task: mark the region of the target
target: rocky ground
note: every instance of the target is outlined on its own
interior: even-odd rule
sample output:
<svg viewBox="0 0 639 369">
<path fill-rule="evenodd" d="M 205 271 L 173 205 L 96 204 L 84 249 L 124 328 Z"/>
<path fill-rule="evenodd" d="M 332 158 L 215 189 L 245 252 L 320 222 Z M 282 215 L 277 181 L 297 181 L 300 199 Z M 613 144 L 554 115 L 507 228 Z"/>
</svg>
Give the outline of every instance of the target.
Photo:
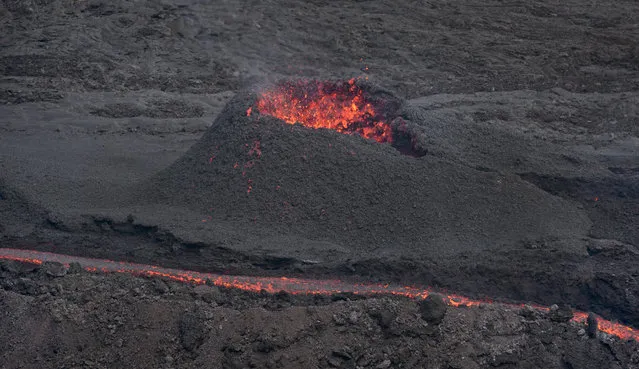
<svg viewBox="0 0 639 369">
<path fill-rule="evenodd" d="M 638 2 L 634 1 L 418 1 L 198 1 L 4 0 L 0 3 L 0 245 L 224 273 L 334 278 L 428 285 L 473 296 L 551 305 L 561 303 L 639 327 L 639 98 Z M 75 274 L 55 279 L 40 272 L 4 267 L 2 282 L 3 367 L 117 367 L 134 362 L 136 367 L 268 366 L 297 367 L 533 367 L 592 368 L 637 366 L 633 345 L 579 334 L 579 327 L 497 307 L 480 310 L 452 309 L 437 329 L 425 328 L 416 303 L 399 299 L 317 300 L 222 291 L 204 299 L 190 287 L 130 277 Z M 366 76 L 371 89 L 381 87 L 403 104 L 396 113 L 420 136 L 420 157 L 405 157 L 394 148 L 331 132 L 286 127 L 280 122 L 242 114 L 260 89 L 281 78 L 347 79 Z M 248 182 L 231 169 L 235 161 L 244 160 L 258 137 L 263 156 L 251 170 L 252 198 L 246 195 Z"/>
<path fill-rule="evenodd" d="M 494 306 L 479 308 L 449 308 L 434 299 L 420 303 L 401 298 L 367 298 L 339 294 L 334 297 L 254 294 L 204 285 L 193 287 L 175 282 L 118 275 L 98 275 L 71 269 L 67 275 L 54 265 L 34 266 L 3 261 L 0 273 L 0 323 L 3 329 L 0 345 L 0 365 L 4 368 L 106 368 L 134 366 L 138 368 L 298 368 L 302 367 L 369 368 L 477 368 L 488 367 L 511 368 L 634 368 L 639 367 L 639 343 L 621 342 L 602 333 L 587 332 L 584 326 L 566 322 L 569 316 L 559 313 L 540 313 L 526 307 L 519 309 Z"/>
</svg>

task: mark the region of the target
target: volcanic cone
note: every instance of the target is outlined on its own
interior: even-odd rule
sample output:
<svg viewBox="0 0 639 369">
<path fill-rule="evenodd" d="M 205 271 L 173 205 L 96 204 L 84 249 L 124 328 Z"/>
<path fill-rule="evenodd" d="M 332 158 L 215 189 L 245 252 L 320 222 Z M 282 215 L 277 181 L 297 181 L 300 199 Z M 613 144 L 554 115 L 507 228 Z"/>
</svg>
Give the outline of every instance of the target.
<svg viewBox="0 0 639 369">
<path fill-rule="evenodd" d="M 339 132 L 333 129 L 315 128 L 283 121 L 259 110 L 259 100 L 265 92 L 246 91 L 236 95 L 197 143 L 175 163 L 144 185 L 145 198 L 157 203 L 189 208 L 208 215 L 208 224 L 231 224 L 239 235 L 260 234 L 265 243 L 268 239 L 289 240 L 285 248 L 295 249 L 305 242 L 327 242 L 344 250 L 366 252 L 375 248 L 383 255 L 402 250 L 418 251 L 418 255 L 440 255 L 463 250 L 513 245 L 523 240 L 544 238 L 571 239 L 585 235 L 590 225 L 585 215 L 571 203 L 544 192 L 513 175 L 481 171 L 439 157 L 429 156 L 420 138 L 428 134 L 429 121 L 404 121 L 401 112 L 411 108 L 399 98 L 368 85 L 361 84 L 367 100 L 384 112 L 379 117 L 392 127 L 393 142 L 365 138 L 356 132 Z M 407 155 L 398 143 L 402 140 L 409 143 L 409 150 L 420 149 L 420 155 Z"/>
</svg>

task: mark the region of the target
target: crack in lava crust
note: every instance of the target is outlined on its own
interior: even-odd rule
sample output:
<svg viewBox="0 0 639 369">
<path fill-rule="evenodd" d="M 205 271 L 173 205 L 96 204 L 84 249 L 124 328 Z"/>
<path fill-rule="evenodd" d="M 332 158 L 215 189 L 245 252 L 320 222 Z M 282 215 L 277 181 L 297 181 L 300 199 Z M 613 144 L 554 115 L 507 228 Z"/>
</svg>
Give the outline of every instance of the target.
<svg viewBox="0 0 639 369">
<path fill-rule="evenodd" d="M 355 79 L 351 79 L 347 83 L 341 82 L 299 81 L 282 83 L 258 95 L 258 99 L 256 105 L 260 113 L 273 116 L 290 124 L 298 123 L 311 128 L 325 128 L 348 134 L 357 133 L 368 139 L 373 139 L 380 143 L 392 141 L 392 129 L 383 116 L 365 96 L 363 90 L 355 83 Z M 251 114 L 253 108 L 248 108 L 247 115 Z"/>
<path fill-rule="evenodd" d="M 68 267 L 70 263 L 78 263 L 87 271 L 92 272 L 115 273 L 123 273 L 141 276 L 165 278 L 185 283 L 204 284 L 209 280 L 217 286 L 255 292 L 265 291 L 269 293 L 276 293 L 280 291 L 285 291 L 291 294 L 322 295 L 329 295 L 343 292 L 364 295 L 392 295 L 401 296 L 417 299 L 423 299 L 435 291 L 420 288 L 387 284 L 363 283 L 353 283 L 337 280 L 321 280 L 279 277 L 232 276 L 167 268 L 157 266 L 65 255 L 29 250 L 0 248 L 0 259 L 11 260 L 39 265 L 45 262 L 49 261 L 62 263 Z M 639 341 L 639 330 L 614 322 L 597 317 L 597 321 L 599 330 L 624 340 L 634 340 Z M 486 304 L 497 304 L 508 307 L 515 308 L 523 307 L 525 304 L 514 304 L 498 303 L 487 300 L 477 300 L 454 294 L 448 294 L 448 304 L 455 307 L 475 307 Z M 576 311 L 571 321 L 582 324 L 586 322 L 588 313 Z M 540 311 L 549 311 L 549 307 L 527 304 Z"/>
</svg>

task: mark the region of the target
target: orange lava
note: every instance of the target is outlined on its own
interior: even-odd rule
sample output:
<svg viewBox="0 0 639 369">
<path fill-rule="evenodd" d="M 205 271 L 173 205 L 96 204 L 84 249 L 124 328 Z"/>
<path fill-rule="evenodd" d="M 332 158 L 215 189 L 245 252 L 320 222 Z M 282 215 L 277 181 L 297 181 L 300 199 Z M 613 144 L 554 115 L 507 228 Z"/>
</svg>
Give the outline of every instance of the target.
<svg viewBox="0 0 639 369">
<path fill-rule="evenodd" d="M 382 142 L 392 142 L 392 133 L 390 125 L 385 122 L 380 114 L 370 102 L 366 100 L 363 90 L 355 83 L 355 79 L 351 79 L 346 83 L 336 82 L 300 81 L 281 84 L 270 90 L 262 92 L 259 96 L 256 104 L 260 113 L 273 116 L 291 124 L 299 123 L 307 127 L 332 129 L 342 133 L 349 134 L 357 133 L 366 138 Z M 252 108 L 247 109 L 247 116 L 251 116 Z"/>
<path fill-rule="evenodd" d="M 339 293 L 349 293 L 365 295 L 395 295 L 418 299 L 423 299 L 433 292 L 427 289 L 387 284 L 365 283 L 350 283 L 338 280 L 318 280 L 282 277 L 266 277 L 232 276 L 165 268 L 157 266 L 80 257 L 28 250 L 0 248 L 0 259 L 11 260 L 41 265 L 44 261 L 53 261 L 65 264 L 79 263 L 86 271 L 108 273 L 115 272 L 143 276 L 165 278 L 186 283 L 203 284 L 209 281 L 217 286 L 255 292 L 265 291 L 269 293 L 276 293 L 280 291 L 285 291 L 291 294 L 318 295 L 329 295 Z M 624 340 L 634 340 L 639 341 L 639 330 L 614 322 L 597 317 L 597 321 L 599 330 Z M 476 307 L 482 305 L 498 304 L 504 306 L 515 308 L 521 308 L 525 304 L 512 304 L 496 303 L 489 300 L 477 300 L 453 294 L 447 294 L 449 305 L 457 307 Z M 574 323 L 585 324 L 588 314 L 584 312 L 576 311 L 572 319 Z M 527 304 L 535 309 L 546 312 L 550 310 L 547 306 Z"/>
</svg>

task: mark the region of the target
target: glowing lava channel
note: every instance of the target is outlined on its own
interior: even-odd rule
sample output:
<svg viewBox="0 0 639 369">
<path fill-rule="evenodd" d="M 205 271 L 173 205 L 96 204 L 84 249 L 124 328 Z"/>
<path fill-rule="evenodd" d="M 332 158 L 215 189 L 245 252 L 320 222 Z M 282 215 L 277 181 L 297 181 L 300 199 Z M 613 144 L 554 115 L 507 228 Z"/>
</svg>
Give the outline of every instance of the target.
<svg viewBox="0 0 639 369">
<path fill-rule="evenodd" d="M 323 128 L 330 129 L 347 134 L 357 133 L 366 138 L 373 139 L 379 142 L 392 142 L 392 131 L 390 125 L 385 122 L 380 114 L 370 102 L 366 100 L 363 90 L 355 83 L 355 78 L 345 83 L 338 82 L 300 81 L 281 84 L 260 94 L 256 104 L 260 113 L 273 116 L 290 124 L 299 123 L 307 127 L 318 129 Z M 251 116 L 252 106 L 247 111 L 247 116 Z"/>
<path fill-rule="evenodd" d="M 205 284 L 209 280 L 217 286 L 255 292 L 265 291 L 269 293 L 275 293 L 282 291 L 297 295 L 330 295 L 338 293 L 350 293 L 362 295 L 394 295 L 407 297 L 415 299 L 425 299 L 433 290 L 387 284 L 363 283 L 350 283 L 337 280 L 320 280 L 278 277 L 231 276 L 167 268 L 157 266 L 72 256 L 39 251 L 4 248 L 0 248 L 0 259 L 11 260 L 39 265 L 47 261 L 62 263 L 68 267 L 72 263 L 78 263 L 87 271 L 91 272 L 116 273 L 123 273 L 140 276 L 159 277 L 186 283 L 199 284 Z M 634 340 L 639 341 L 639 330 L 614 322 L 597 317 L 598 327 L 600 331 L 616 336 L 623 340 Z M 476 300 L 454 294 L 448 294 L 449 305 L 457 307 L 476 307 L 480 305 L 497 304 L 508 307 L 522 308 L 525 304 L 514 304 L 496 303 L 486 300 Z M 576 311 L 572 319 L 573 322 L 585 324 L 588 313 Z M 527 304 L 540 311 L 549 311 L 549 307 Z"/>
</svg>

